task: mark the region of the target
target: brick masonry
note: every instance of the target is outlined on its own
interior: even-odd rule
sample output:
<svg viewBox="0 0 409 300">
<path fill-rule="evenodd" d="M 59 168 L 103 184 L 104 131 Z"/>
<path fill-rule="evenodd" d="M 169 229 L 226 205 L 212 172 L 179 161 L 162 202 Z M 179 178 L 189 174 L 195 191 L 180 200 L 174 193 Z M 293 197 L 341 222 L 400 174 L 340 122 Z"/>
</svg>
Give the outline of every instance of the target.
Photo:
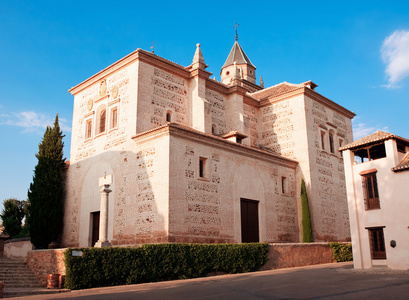
<svg viewBox="0 0 409 300">
<path fill-rule="evenodd" d="M 64 261 L 64 252 L 66 249 L 51 249 L 49 250 L 36 250 L 28 252 L 26 260 L 28 266 L 35 274 L 39 279 L 42 286 L 47 286 L 47 274 L 56 274 L 65 275 L 66 271 Z"/>
<path fill-rule="evenodd" d="M 313 265 L 335 262 L 333 260 L 332 250 L 328 243 L 273 243 L 269 245 L 268 262 L 259 270 L 268 270 Z M 28 253 L 27 260 L 27 264 L 34 272 L 40 280 L 42 286 L 46 286 L 47 282 L 47 274 L 56 274 L 65 275 L 66 271 L 64 263 L 64 252 L 66 249 L 35 250 Z"/>
<path fill-rule="evenodd" d="M 256 92 L 246 89 L 245 82 L 239 80 L 230 86 L 209 78 L 210 74 L 197 62 L 188 67 L 183 67 L 160 57 L 139 49 L 70 90 L 74 97 L 74 106 L 70 164 L 67 170 L 64 225 L 61 247 L 91 247 L 91 214 L 100 210 L 98 178 L 107 174 L 113 175 L 108 216 L 108 239 L 115 245 L 167 242 L 241 242 L 240 197 L 259 201 L 259 237 L 261 242 L 298 242 L 301 236 L 300 184 L 302 177 L 306 182 L 311 211 L 314 241 L 346 241 L 350 238 L 342 158 L 336 151 L 329 151 L 329 133 L 334 139 L 334 147 L 352 140 L 351 120 L 353 113 L 315 92 L 312 87 L 284 83 Z M 235 132 L 249 136 L 240 142 L 248 148 L 239 147 L 226 140 L 221 141 L 220 134 Z M 198 133 L 173 136 L 169 127 L 169 120 Z M 198 178 L 198 167 L 200 158 L 207 160 L 207 178 Z M 261 159 L 254 151 L 267 150 L 274 159 Z M 324 133 L 325 147 L 321 146 L 321 137 Z M 291 167 L 288 159 L 297 160 Z M 101 119 L 106 123 L 101 132 Z M 90 137 L 86 125 L 91 124 Z M 277 88 L 285 92 L 277 93 Z"/>
</svg>

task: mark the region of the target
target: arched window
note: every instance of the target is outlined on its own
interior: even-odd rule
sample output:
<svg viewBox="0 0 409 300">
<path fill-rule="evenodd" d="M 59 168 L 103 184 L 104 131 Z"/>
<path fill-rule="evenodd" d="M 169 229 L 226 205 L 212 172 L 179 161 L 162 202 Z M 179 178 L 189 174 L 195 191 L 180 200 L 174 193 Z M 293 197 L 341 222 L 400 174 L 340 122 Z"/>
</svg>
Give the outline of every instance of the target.
<svg viewBox="0 0 409 300">
<path fill-rule="evenodd" d="M 106 110 L 104 110 L 106 109 L 102 110 L 100 114 L 99 125 L 99 133 L 101 133 L 105 132 L 106 116 Z"/>
<path fill-rule="evenodd" d="M 214 123 L 212 126 L 212 134 L 215 135 L 216 133 L 216 126 Z"/>
<path fill-rule="evenodd" d="M 334 153 L 334 140 L 333 133 L 331 132 L 329 132 L 329 140 L 330 152 L 333 153 Z"/>
<path fill-rule="evenodd" d="M 166 114 L 166 122 L 171 122 L 171 114 L 172 113 L 168 112 Z"/>
</svg>

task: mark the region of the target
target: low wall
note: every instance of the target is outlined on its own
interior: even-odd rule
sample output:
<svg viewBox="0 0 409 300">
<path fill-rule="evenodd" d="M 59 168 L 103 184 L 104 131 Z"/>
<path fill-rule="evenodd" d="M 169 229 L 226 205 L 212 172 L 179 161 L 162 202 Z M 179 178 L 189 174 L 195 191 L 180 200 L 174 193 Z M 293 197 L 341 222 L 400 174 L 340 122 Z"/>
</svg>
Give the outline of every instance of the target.
<svg viewBox="0 0 409 300">
<path fill-rule="evenodd" d="M 27 264 L 40 280 L 42 286 L 47 286 L 47 274 L 58 274 L 65 275 L 66 271 L 64 261 L 64 252 L 66 249 L 48 249 L 44 250 L 34 250 L 28 252 L 26 260 Z"/>
<path fill-rule="evenodd" d="M 332 249 L 328 243 L 273 243 L 269 245 L 268 261 L 260 270 L 266 270 L 295 267 L 328 263 L 334 262 Z"/>
<path fill-rule="evenodd" d="M 3 252 L 4 257 L 13 258 L 24 258 L 26 257 L 28 252 L 34 249 L 34 247 L 31 243 L 29 236 L 28 238 L 10 239 L 5 242 L 4 247 L 4 254 Z"/>
<path fill-rule="evenodd" d="M 328 263 L 334 262 L 332 249 L 328 243 L 273 243 L 269 245 L 268 261 L 260 270 L 266 270 L 295 267 Z M 27 264 L 34 272 L 41 281 L 42 286 L 46 286 L 47 280 L 47 274 L 58 274 L 65 275 L 66 271 L 64 261 L 64 251 L 67 249 L 49 249 L 47 250 L 37 250 L 29 251 L 26 258 Z"/>
</svg>

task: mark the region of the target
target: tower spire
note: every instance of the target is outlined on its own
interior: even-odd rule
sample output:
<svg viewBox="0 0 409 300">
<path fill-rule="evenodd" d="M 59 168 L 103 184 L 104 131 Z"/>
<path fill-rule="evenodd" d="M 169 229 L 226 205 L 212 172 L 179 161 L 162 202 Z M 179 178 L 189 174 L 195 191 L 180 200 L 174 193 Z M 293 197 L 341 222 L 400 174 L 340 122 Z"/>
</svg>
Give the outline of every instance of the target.
<svg viewBox="0 0 409 300">
<path fill-rule="evenodd" d="M 232 27 L 235 28 L 235 41 L 238 41 L 238 37 L 237 28 L 239 25 L 238 23 L 237 25 L 237 20 L 235 20 L 235 26 Z"/>
</svg>

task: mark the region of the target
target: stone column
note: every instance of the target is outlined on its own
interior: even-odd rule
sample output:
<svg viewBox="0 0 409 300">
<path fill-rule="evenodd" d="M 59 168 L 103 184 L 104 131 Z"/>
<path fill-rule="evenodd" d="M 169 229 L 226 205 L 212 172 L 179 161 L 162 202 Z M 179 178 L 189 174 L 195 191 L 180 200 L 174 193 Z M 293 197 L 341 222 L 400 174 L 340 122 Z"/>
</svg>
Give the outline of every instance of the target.
<svg viewBox="0 0 409 300">
<path fill-rule="evenodd" d="M 98 180 L 101 187 L 100 193 L 101 193 L 100 219 L 99 238 L 94 247 L 110 247 L 111 243 L 108 240 L 108 223 L 109 193 L 113 191 L 109 188 L 112 183 L 112 175 L 106 175 Z"/>
</svg>

